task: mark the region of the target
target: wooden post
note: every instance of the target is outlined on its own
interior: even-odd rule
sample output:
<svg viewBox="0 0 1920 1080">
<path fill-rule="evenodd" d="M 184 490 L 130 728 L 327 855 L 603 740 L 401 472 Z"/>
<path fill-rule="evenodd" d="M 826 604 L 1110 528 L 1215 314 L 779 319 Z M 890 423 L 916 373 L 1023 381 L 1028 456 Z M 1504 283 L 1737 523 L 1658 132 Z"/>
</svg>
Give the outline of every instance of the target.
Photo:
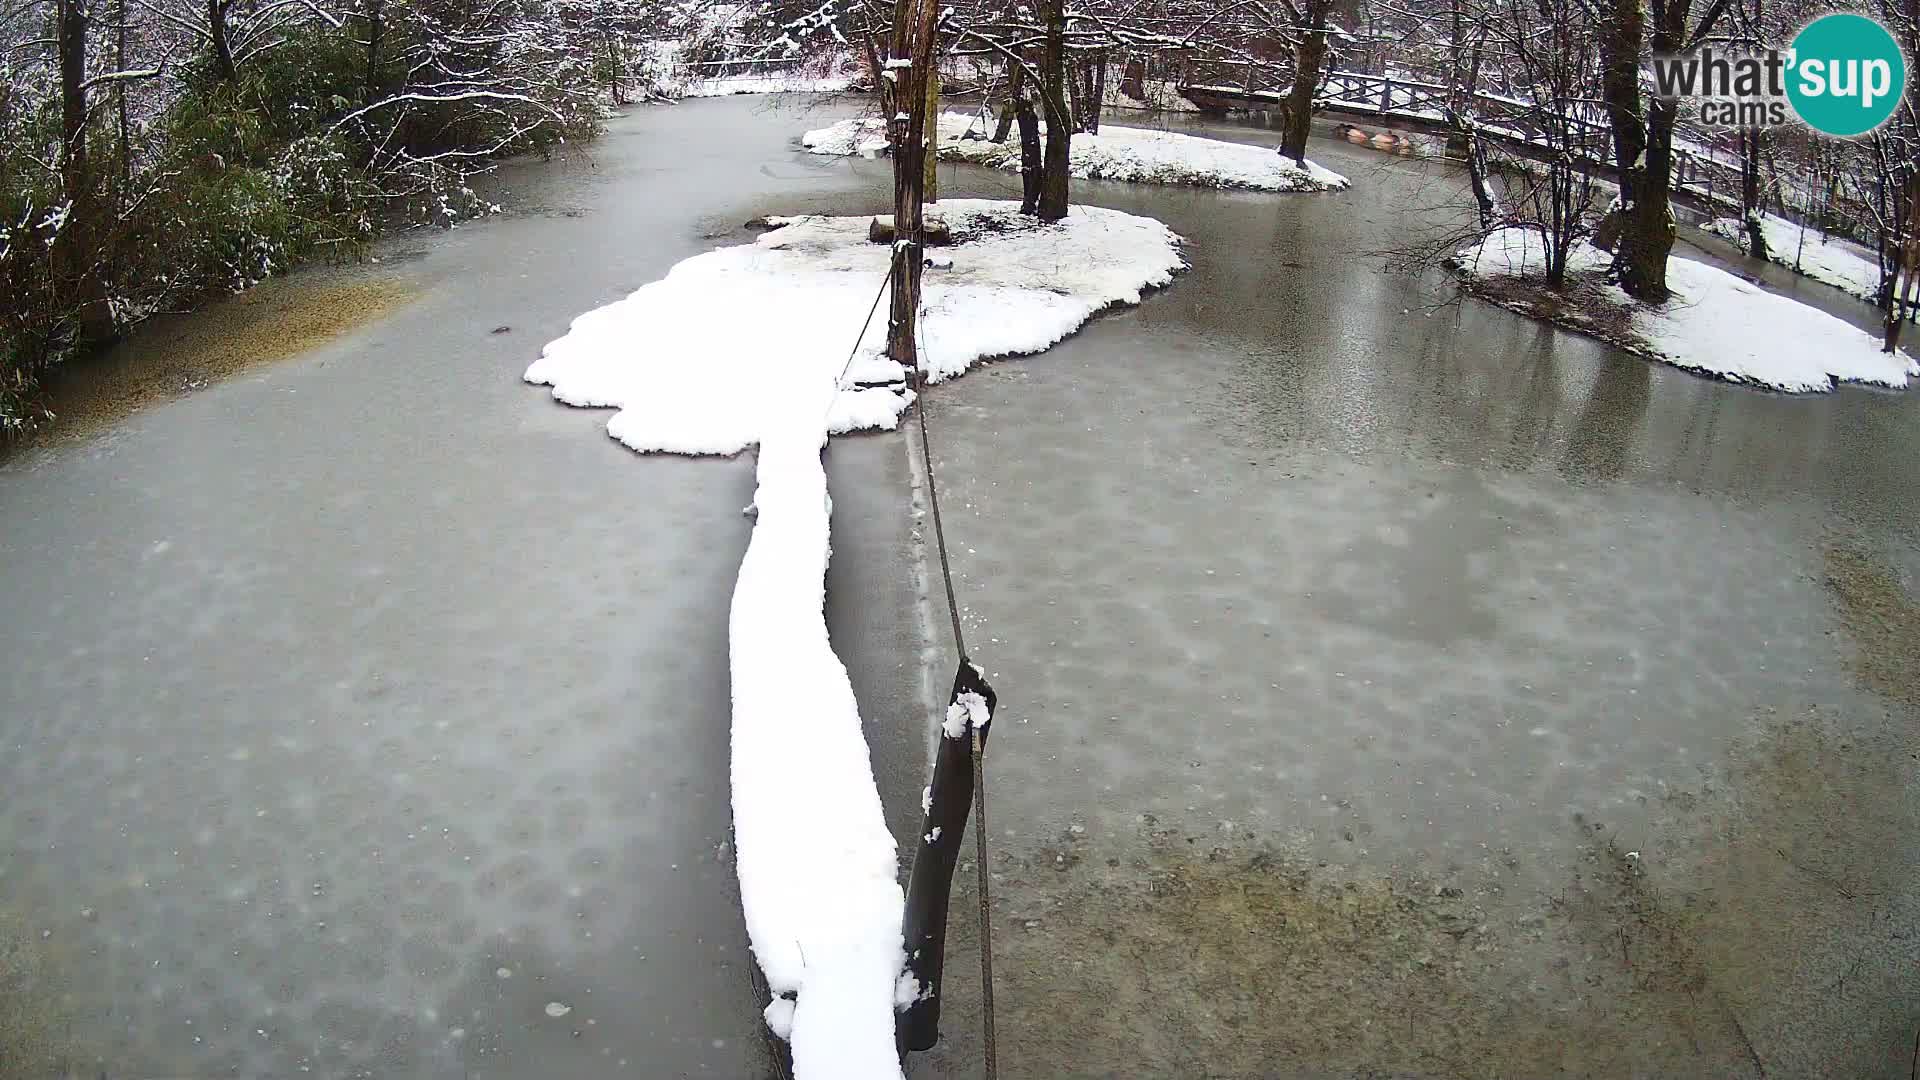
<svg viewBox="0 0 1920 1080">
<path fill-rule="evenodd" d="M 908 971 L 917 984 L 914 998 L 897 1017 L 896 1034 L 900 1052 L 929 1050 L 938 1042 L 944 960 L 944 944 L 951 888 L 974 795 L 971 731 L 944 727 L 941 735 L 925 813 L 909 876 L 902 932 Z M 949 706 L 962 705 L 962 695 L 977 695 L 985 703 L 989 720 L 997 704 L 996 695 L 971 662 L 961 659 L 954 681 Z M 982 749 L 991 723 L 980 727 Z"/>
</svg>

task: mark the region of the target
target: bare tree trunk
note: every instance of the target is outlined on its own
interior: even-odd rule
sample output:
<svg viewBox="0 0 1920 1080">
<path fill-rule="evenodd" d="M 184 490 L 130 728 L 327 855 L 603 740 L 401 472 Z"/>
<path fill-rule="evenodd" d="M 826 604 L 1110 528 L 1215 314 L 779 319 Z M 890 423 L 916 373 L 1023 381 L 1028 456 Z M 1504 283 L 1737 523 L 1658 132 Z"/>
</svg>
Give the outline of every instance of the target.
<svg viewBox="0 0 1920 1080">
<path fill-rule="evenodd" d="M 206 11 L 215 75 L 220 81 L 231 82 L 237 77 L 237 69 L 231 49 L 228 22 L 228 0 L 207 0 Z"/>
<path fill-rule="evenodd" d="M 1046 23 L 1045 45 L 1042 69 L 1042 106 L 1046 115 L 1047 128 L 1042 183 L 1037 215 L 1044 221 L 1059 221 L 1067 215 L 1069 206 L 1072 121 L 1065 94 L 1066 61 L 1064 0 L 1043 0 L 1042 6 Z"/>
<path fill-rule="evenodd" d="M 383 7 L 385 0 L 366 0 L 366 18 L 368 25 L 368 33 L 365 55 L 365 86 L 371 96 L 381 90 L 383 57 L 382 53 L 385 31 Z"/>
<path fill-rule="evenodd" d="M 1920 179 L 1909 178 L 1908 185 L 1911 191 L 1907 221 L 1907 232 L 1889 289 L 1888 303 L 1885 315 L 1883 352 L 1891 353 L 1895 350 L 1909 310 L 1915 303 L 1916 278 L 1920 276 Z"/>
<path fill-rule="evenodd" d="M 63 194 L 69 207 L 66 221 L 56 239 L 52 264 L 77 299 L 78 344 L 92 345 L 114 338 L 114 322 L 97 261 L 97 247 L 101 232 L 99 205 L 90 162 L 85 81 L 88 19 L 84 0 L 59 0 L 56 11 L 61 111 L 61 149 L 60 166 Z"/>
<path fill-rule="evenodd" d="M 1727 8 L 1723 3 L 1706 7 L 1699 25 L 1689 28 L 1692 0 L 1655 0 L 1650 40 L 1642 0 L 1614 0 L 1614 17 L 1602 32 L 1603 94 L 1612 124 L 1622 193 L 1614 265 L 1622 289 L 1638 300 L 1657 303 L 1667 300 L 1666 267 L 1677 232 L 1669 203 L 1673 165 L 1672 142 L 1678 107 L 1674 100 L 1654 96 L 1642 110 L 1638 74 L 1643 40 L 1655 55 L 1677 54 L 1706 37 Z"/>
<path fill-rule="evenodd" d="M 1471 190 L 1476 202 L 1479 223 L 1482 230 L 1491 231 L 1499 220 L 1499 206 L 1491 186 L 1486 144 L 1476 131 L 1469 131 L 1466 136 L 1466 158 Z"/>
<path fill-rule="evenodd" d="M 115 104 L 117 124 L 117 169 L 120 193 L 119 200 L 124 204 L 131 181 L 130 125 L 127 104 L 125 79 L 115 83 Z M 113 0 L 112 13 L 115 29 L 115 69 L 125 71 L 127 67 L 128 26 L 127 21 L 126 0 Z"/>
<path fill-rule="evenodd" d="M 1019 128 L 1021 150 L 1023 195 L 1022 212 L 1031 215 L 1038 214 L 1042 187 L 1043 157 L 1040 133 L 1040 123 L 1032 98 L 1024 91 L 1015 99 L 1014 106 Z"/>
<path fill-rule="evenodd" d="M 1499 215 L 1498 202 L 1491 186 L 1486 145 L 1477 128 L 1477 93 L 1483 54 L 1483 41 L 1477 38 L 1469 51 L 1466 47 L 1466 18 L 1461 0 L 1451 0 L 1452 21 L 1448 118 L 1452 133 L 1449 140 L 1449 151 L 1457 147 L 1467 163 L 1471 191 L 1475 199 L 1479 224 L 1483 231 L 1493 230 Z"/>
<path fill-rule="evenodd" d="M 939 140 L 938 119 L 940 115 L 941 80 L 936 61 L 930 60 L 929 69 L 921 74 L 925 87 L 925 106 L 926 112 L 924 150 L 924 201 L 931 204 L 938 201 L 938 182 L 937 171 Z"/>
<path fill-rule="evenodd" d="M 868 35 L 862 42 L 871 81 L 881 117 L 889 117 L 894 114 L 888 110 L 889 102 L 889 85 L 884 75 L 885 68 L 880 56 L 882 46 L 877 35 Z M 888 122 L 888 131 L 892 130 L 892 124 Z"/>
<path fill-rule="evenodd" d="M 1065 82 L 1068 98 L 1068 107 L 1074 119 L 1076 133 L 1084 131 L 1085 101 L 1085 74 L 1080 64 L 1069 55 L 1066 63 Z"/>
<path fill-rule="evenodd" d="M 617 37 L 609 32 L 606 36 L 606 44 L 609 68 L 609 90 L 613 102 L 617 107 L 627 103 L 621 77 L 623 68 L 622 60 L 618 45 Z"/>
<path fill-rule="evenodd" d="M 1762 128 L 1748 127 L 1740 132 L 1742 152 L 1742 196 L 1743 218 L 1748 239 L 1748 255 L 1763 259 L 1769 258 L 1770 253 L 1762 223 L 1763 206 L 1761 184 L 1761 168 Z"/>
<path fill-rule="evenodd" d="M 911 371 L 918 369 L 917 318 L 925 256 L 925 226 L 923 212 L 929 96 L 924 82 L 932 67 L 935 8 L 934 0 L 903 0 L 897 6 L 892 48 L 893 57 L 911 62 L 907 69 L 890 68 L 898 82 L 894 89 L 900 111 L 888 114 L 896 118 L 904 113 L 906 120 L 889 122 L 898 129 L 894 143 L 894 240 L 888 347 L 888 356 Z"/>
<path fill-rule="evenodd" d="M 1304 165 L 1307 144 L 1311 129 L 1312 99 L 1318 85 L 1328 49 L 1327 21 L 1332 5 L 1331 0 L 1307 0 L 1308 28 L 1300 36 L 1296 44 L 1296 70 L 1285 108 L 1285 125 L 1280 152 Z"/>
<path fill-rule="evenodd" d="M 1646 140 L 1639 76 L 1640 57 L 1644 42 L 1644 0 L 1612 0 L 1612 19 L 1604 20 L 1599 34 L 1602 69 L 1602 96 L 1610 123 L 1619 199 L 1615 207 L 1600 224 L 1593 239 L 1596 246 L 1612 251 L 1624 227 L 1624 211 L 1637 200 Z"/>
<path fill-rule="evenodd" d="M 1669 202 L 1671 178 L 1671 147 L 1676 105 L 1671 101 L 1655 99 L 1648 104 L 1645 162 L 1637 177 L 1638 186 L 1633 203 L 1623 208 L 1622 226 L 1615 253 L 1620 285 L 1629 295 L 1647 302 L 1664 302 L 1670 294 L 1665 279 L 1667 261 L 1677 233 Z"/>
<path fill-rule="evenodd" d="M 1087 107 L 1082 119 L 1083 130 L 1090 134 L 1098 135 L 1103 114 L 1107 72 L 1107 55 L 1103 48 L 1093 54 L 1090 91 Z"/>
<path fill-rule="evenodd" d="M 1024 94 L 1024 67 L 1017 60 L 1010 58 L 1007 63 L 1008 97 L 1002 104 L 998 117 L 996 128 L 991 140 L 995 144 L 1005 143 L 1009 136 L 1014 122 L 1017 107 L 1016 102 Z"/>
</svg>

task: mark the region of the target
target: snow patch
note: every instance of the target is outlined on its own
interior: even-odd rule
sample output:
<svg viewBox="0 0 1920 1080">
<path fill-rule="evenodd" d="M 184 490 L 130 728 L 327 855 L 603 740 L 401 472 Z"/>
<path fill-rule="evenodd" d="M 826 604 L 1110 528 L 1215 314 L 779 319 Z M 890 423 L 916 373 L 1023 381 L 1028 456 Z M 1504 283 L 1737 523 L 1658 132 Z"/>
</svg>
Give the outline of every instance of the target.
<svg viewBox="0 0 1920 1080">
<path fill-rule="evenodd" d="M 1904 352 L 1881 353 L 1879 339 L 1827 313 L 1763 289 L 1725 271 L 1690 259 L 1671 257 L 1666 278 L 1674 296 L 1659 308 L 1635 302 L 1615 285 L 1603 286 L 1603 294 L 1627 311 L 1634 336 L 1644 345 L 1635 351 L 1675 366 L 1736 382 L 1788 392 L 1826 392 L 1839 381 L 1903 388 L 1920 373 L 1920 365 Z M 1469 279 L 1544 275 L 1547 254 L 1543 238 L 1533 229 L 1509 228 L 1496 231 L 1480 243 L 1458 251 L 1453 260 Z M 1611 263 L 1609 254 L 1582 242 L 1570 253 L 1569 275 L 1601 275 Z"/>
<path fill-rule="evenodd" d="M 958 739 L 966 736 L 969 730 L 986 727 L 992 716 L 984 698 L 976 692 L 968 691 L 960 694 L 956 700 L 949 705 L 943 721 L 942 728 L 945 737 Z"/>
<path fill-rule="evenodd" d="M 678 88 L 681 96 L 694 98 L 752 94 L 809 93 L 817 94 L 840 93 L 848 90 L 855 80 L 849 75 L 817 76 L 802 74 L 774 74 L 770 75 L 734 75 L 690 80 Z"/>
<path fill-rule="evenodd" d="M 868 243 L 869 217 L 778 218 L 757 241 L 696 256 L 622 300 L 582 316 L 525 371 L 526 381 L 552 385 L 554 397 L 574 405 L 617 408 L 608 433 L 636 450 L 728 455 L 757 444 L 755 523 L 733 595 L 729 626 L 733 713 L 731 777 L 738 874 L 751 946 L 777 1000 L 765 1013 L 769 1027 L 789 1039 L 799 1080 L 897 1080 L 901 1074 L 894 1039 L 894 1011 L 901 988 L 903 896 L 856 702 L 844 667 L 831 649 L 822 612 L 829 551 L 830 500 L 820 450 L 831 432 L 893 427 L 912 399 L 901 366 L 884 356 L 885 315 L 852 341 L 885 278 L 892 247 Z M 925 285 L 922 354 L 934 380 L 953 377 L 984 357 L 1041 352 L 1109 305 L 1136 302 L 1183 267 L 1178 237 L 1155 220 L 1084 206 L 1059 223 L 1044 226 L 1003 201 L 952 200 L 937 208 L 958 242 L 945 250 L 954 266 Z"/>
<path fill-rule="evenodd" d="M 1863 246 L 1841 238 L 1824 236 L 1819 230 L 1804 227 L 1771 214 L 1761 214 L 1759 218 L 1769 260 L 1815 280 L 1838 288 L 1858 298 L 1872 302 L 1878 297 L 1881 272 L 1877 256 Z M 1731 240 L 1746 251 L 1749 239 L 1745 219 L 1719 218 L 1704 226 L 1704 230 Z"/>
<path fill-rule="evenodd" d="M 1076 133 L 1071 142 L 1070 172 L 1080 178 L 1265 191 L 1320 191 L 1345 189 L 1351 185 L 1346 178 L 1311 161 L 1301 165 L 1271 149 L 1160 130 L 1103 124 L 1098 135 Z M 1022 154 L 1016 137 L 997 144 L 987 140 L 995 123 L 973 115 L 949 112 L 938 117 L 939 158 L 1018 172 Z M 808 152 L 830 156 L 875 156 L 887 148 L 886 124 L 877 118 L 842 120 L 826 128 L 806 132 L 800 141 Z"/>
<path fill-rule="evenodd" d="M 903 1010 L 918 1001 L 931 996 L 931 989 L 920 982 L 911 972 L 903 970 L 895 982 L 894 1005 L 897 1010 Z"/>
<path fill-rule="evenodd" d="M 608 433 L 637 451 L 732 455 L 755 443 L 766 428 L 781 425 L 813 389 L 833 386 L 844 364 L 848 370 L 819 416 L 831 433 L 893 428 L 912 398 L 905 389 L 857 385 L 904 381 L 902 367 L 884 356 L 886 313 L 878 314 L 855 347 L 853 340 L 887 273 L 891 249 L 867 242 L 870 216 L 770 218 L 771 229 L 752 243 L 719 249 L 681 262 L 665 276 L 621 300 L 576 318 L 567 335 L 547 345 L 524 379 L 552 386 L 555 398 L 578 407 L 617 407 Z M 1165 286 L 1184 265 L 1177 236 L 1156 220 L 1096 207 L 1077 207 L 1055 225 L 1041 225 L 1009 202 L 946 199 L 936 211 L 961 242 L 941 250 L 954 264 L 925 282 L 922 357 L 934 382 L 960 374 L 982 358 L 1039 353 L 1109 306 L 1138 303 L 1148 288 Z"/>
<path fill-rule="evenodd" d="M 795 1010 L 795 1003 L 793 999 L 777 995 L 769 1003 L 763 1011 L 764 1018 L 771 1032 L 782 1040 L 789 1040 L 791 1036 L 793 1018 Z"/>
</svg>

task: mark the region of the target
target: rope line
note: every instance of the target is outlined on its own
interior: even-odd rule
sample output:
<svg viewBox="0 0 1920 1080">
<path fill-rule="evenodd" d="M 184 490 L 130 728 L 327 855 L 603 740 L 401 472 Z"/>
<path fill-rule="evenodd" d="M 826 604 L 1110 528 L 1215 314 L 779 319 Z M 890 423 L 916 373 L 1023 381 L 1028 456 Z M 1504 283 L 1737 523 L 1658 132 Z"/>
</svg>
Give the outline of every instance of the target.
<svg viewBox="0 0 1920 1080">
<path fill-rule="evenodd" d="M 828 405 L 823 418 L 823 427 L 831 417 L 833 409 L 843 388 L 843 383 L 849 371 L 876 313 L 880 301 L 886 294 L 894 274 L 896 261 L 890 264 L 864 322 L 856 335 L 848 356 L 834 383 L 833 393 L 829 396 Z"/>
<path fill-rule="evenodd" d="M 985 1080 L 997 1080 L 997 1052 L 994 1007 L 994 986 L 991 937 L 990 876 L 988 869 L 986 789 L 984 775 L 984 741 L 979 727 L 970 725 L 973 775 L 977 890 L 979 905 L 979 943 L 981 967 L 984 1070 Z M 936 541 L 955 643 L 962 664 L 971 664 L 964 642 L 940 508 L 928 427 L 925 388 L 929 376 L 925 359 L 932 348 L 925 305 L 917 313 L 917 326 L 927 346 L 916 358 L 916 409 Z"/>
<path fill-rule="evenodd" d="M 962 662 L 971 662 L 966 649 L 952 578 L 939 501 L 934 476 L 934 468 L 926 419 L 925 390 L 927 375 L 923 361 L 916 368 L 916 410 L 921 437 L 923 456 L 928 478 L 928 493 L 944 587 L 949 608 L 951 626 L 957 650 Z"/>
<path fill-rule="evenodd" d="M 997 1080 L 997 1055 L 995 1029 L 994 992 L 991 933 L 989 872 L 987 866 L 987 824 L 983 758 L 984 748 L 978 727 L 972 729 L 972 742 L 975 798 L 977 891 L 980 911 L 980 950 L 983 994 L 983 1036 L 986 1080 Z"/>
</svg>

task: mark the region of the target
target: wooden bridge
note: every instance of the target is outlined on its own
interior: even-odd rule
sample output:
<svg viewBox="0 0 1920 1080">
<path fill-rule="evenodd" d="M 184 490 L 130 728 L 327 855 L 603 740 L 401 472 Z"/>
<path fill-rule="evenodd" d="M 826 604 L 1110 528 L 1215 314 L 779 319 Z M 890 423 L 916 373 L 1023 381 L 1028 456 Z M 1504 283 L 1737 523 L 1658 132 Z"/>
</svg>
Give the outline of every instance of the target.
<svg viewBox="0 0 1920 1080">
<path fill-rule="evenodd" d="M 1557 116 L 1532 101 L 1488 92 L 1472 94 L 1473 115 L 1481 137 L 1518 156 L 1547 163 L 1564 151 L 1582 168 L 1607 181 L 1614 176 L 1611 127 L 1600 114 Z M 1314 98 L 1315 112 L 1367 122 L 1369 126 L 1447 137 L 1458 135 L 1448 120 L 1453 91 L 1445 85 L 1375 74 L 1335 71 L 1326 75 Z M 1715 216 L 1740 213 L 1740 162 L 1702 148 L 1675 147 L 1673 154 L 1673 197 L 1695 210 Z M 1178 92 L 1205 113 L 1278 110 L 1287 96 L 1286 90 L 1260 88 L 1250 67 L 1242 85 L 1184 83 Z"/>
</svg>

